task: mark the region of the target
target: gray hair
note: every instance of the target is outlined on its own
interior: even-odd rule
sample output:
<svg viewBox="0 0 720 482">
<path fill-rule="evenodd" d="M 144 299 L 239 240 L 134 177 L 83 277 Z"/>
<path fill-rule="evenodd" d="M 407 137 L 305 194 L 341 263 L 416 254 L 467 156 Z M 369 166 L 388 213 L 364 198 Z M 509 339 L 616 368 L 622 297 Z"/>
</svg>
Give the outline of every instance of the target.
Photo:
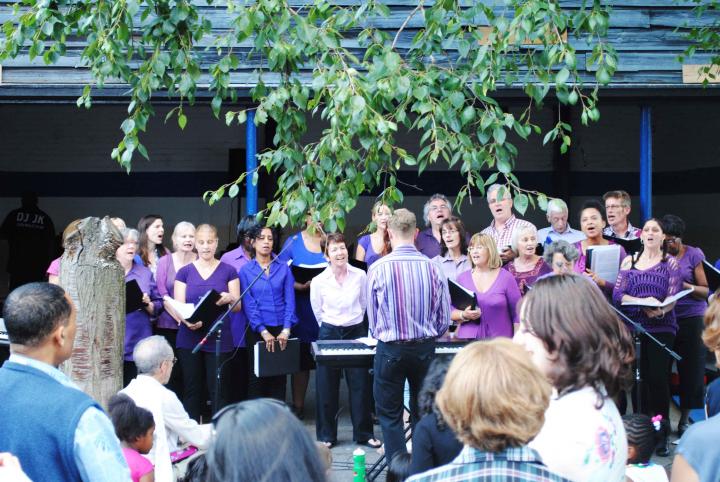
<svg viewBox="0 0 720 482">
<path fill-rule="evenodd" d="M 486 194 L 486 199 L 489 200 L 492 193 L 502 188 L 504 189 L 504 196 L 508 194 L 512 200 L 512 194 L 509 189 L 505 185 L 496 183 L 494 184 L 493 184 L 487 189 Z"/>
<path fill-rule="evenodd" d="M 186 221 L 181 221 L 175 225 L 171 238 L 172 240 L 174 250 L 177 250 L 177 246 L 175 240 L 178 235 L 180 230 L 185 229 L 190 229 L 194 232 L 196 230 L 195 226 L 191 223 Z"/>
<path fill-rule="evenodd" d="M 430 209 L 430 205 L 433 201 L 438 200 L 443 200 L 447 205 L 452 215 L 452 208 L 450 203 L 445 195 L 439 193 L 435 193 L 427 200 L 423 208 L 423 219 L 426 227 L 430 226 L 429 213 Z"/>
<path fill-rule="evenodd" d="M 557 240 L 546 246 L 543 255 L 544 261 L 551 266 L 553 257 L 555 253 L 560 253 L 569 262 L 573 263 L 578 260 L 580 254 L 577 248 L 576 248 L 565 240 Z"/>
<path fill-rule="evenodd" d="M 136 243 L 139 243 L 140 234 L 136 229 L 128 228 L 127 227 L 122 229 L 121 228 L 120 232 L 122 236 L 123 242 L 127 241 L 129 239 Z"/>
<path fill-rule="evenodd" d="M 537 237 L 537 229 L 535 225 L 531 223 L 526 224 L 528 225 L 523 225 L 516 228 L 513 231 L 511 239 L 511 248 L 515 254 L 518 254 L 518 247 L 517 249 L 519 239 L 522 233 L 529 231 L 533 231 Z"/>
<path fill-rule="evenodd" d="M 170 345 L 164 337 L 159 335 L 155 335 L 139 340 L 133 351 L 133 358 L 139 374 L 152 375 L 158 371 L 163 362 L 174 358 L 174 354 Z"/>
<path fill-rule="evenodd" d="M 548 217 L 553 213 L 557 213 L 568 212 L 568 207 L 566 203 L 561 199 L 557 198 L 552 198 L 548 203 L 546 212 Z"/>
</svg>

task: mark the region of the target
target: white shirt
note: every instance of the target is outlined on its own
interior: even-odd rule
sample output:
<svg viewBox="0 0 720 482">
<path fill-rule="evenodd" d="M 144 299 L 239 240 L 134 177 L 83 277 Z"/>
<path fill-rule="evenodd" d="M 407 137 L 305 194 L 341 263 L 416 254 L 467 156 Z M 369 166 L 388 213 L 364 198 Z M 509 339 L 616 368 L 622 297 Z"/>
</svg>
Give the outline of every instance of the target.
<svg viewBox="0 0 720 482">
<path fill-rule="evenodd" d="M 367 304 L 366 291 L 367 277 L 365 272 L 348 264 L 346 276 L 341 285 L 336 279 L 331 266 L 312 279 L 310 289 L 310 302 L 318 324 L 326 323 L 336 326 L 346 327 L 355 325 L 362 322 Z"/>
<path fill-rule="evenodd" d="M 633 482 L 668 482 L 668 477 L 664 467 L 651 462 L 649 464 L 644 466 L 634 465 L 628 465 L 626 469 L 626 476 Z"/>
<path fill-rule="evenodd" d="M 137 405 L 152 412 L 155 424 L 155 428 L 153 448 L 147 456 L 153 463 L 155 467 L 155 482 L 175 482 L 170 456 L 171 452 L 178 450 L 178 442 L 179 438 L 201 449 L 206 449 L 209 445 L 212 433 L 212 428 L 210 424 L 200 425 L 188 415 L 175 393 L 165 387 L 153 377 L 146 375 L 138 375 L 128 386 L 121 391 L 134 400 Z"/>
<path fill-rule="evenodd" d="M 567 241 L 569 244 L 573 244 L 579 241 L 586 239 L 586 235 L 582 231 L 576 230 L 567 225 L 566 229 L 562 234 L 555 231 L 552 226 L 540 229 L 537 236 L 538 242 L 542 244 L 548 244 L 551 242 L 561 240 Z"/>
<path fill-rule="evenodd" d="M 624 482 L 628 448 L 625 429 L 620 415 L 612 399 L 606 398 L 601 409 L 595 408 L 599 397 L 590 386 L 558 397 L 557 392 L 553 393 L 549 406 L 545 414 L 545 422 L 539 434 L 528 445 L 538 451 L 543 461 L 550 470 L 573 481 Z"/>
</svg>

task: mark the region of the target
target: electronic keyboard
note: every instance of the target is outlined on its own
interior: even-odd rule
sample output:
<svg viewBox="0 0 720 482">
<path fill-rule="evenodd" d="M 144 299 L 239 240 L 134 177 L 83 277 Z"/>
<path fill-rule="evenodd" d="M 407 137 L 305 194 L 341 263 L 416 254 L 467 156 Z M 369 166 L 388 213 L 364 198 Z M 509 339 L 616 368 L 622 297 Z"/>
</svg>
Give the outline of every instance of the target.
<svg viewBox="0 0 720 482">
<path fill-rule="evenodd" d="M 312 343 L 312 353 L 316 363 L 336 368 L 365 367 L 372 367 L 375 353 L 375 348 L 356 340 L 319 340 Z M 435 351 L 435 355 L 454 355 L 473 340 L 461 340 L 455 341 L 441 340 L 436 342 Z"/>
</svg>

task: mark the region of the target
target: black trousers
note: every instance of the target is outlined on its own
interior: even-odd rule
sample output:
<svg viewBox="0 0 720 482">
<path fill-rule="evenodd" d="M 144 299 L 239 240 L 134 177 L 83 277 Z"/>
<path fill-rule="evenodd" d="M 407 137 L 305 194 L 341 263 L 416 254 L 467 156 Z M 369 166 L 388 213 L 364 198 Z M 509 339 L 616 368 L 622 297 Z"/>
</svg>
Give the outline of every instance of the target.
<svg viewBox="0 0 720 482">
<path fill-rule="evenodd" d="M 337 441 L 337 417 L 339 409 L 339 395 L 340 381 L 344 372 L 349 394 L 350 412 L 353 428 L 353 440 L 357 442 L 364 442 L 374 437 L 371 413 L 371 383 L 368 368 L 348 368 L 342 369 L 334 368 L 318 363 L 316 370 L 316 436 L 319 441 L 333 442 Z M 367 335 L 367 326 L 362 322 L 349 327 L 339 327 L 325 323 L 321 325 L 318 340 L 340 340 L 355 339 Z"/>
<path fill-rule="evenodd" d="M 179 363 L 182 367 L 184 391 L 183 404 L 190 417 L 199 421 L 206 407 L 206 400 L 214 401 L 216 380 L 216 357 L 214 353 L 201 351 L 196 354 L 192 354 L 192 349 L 179 348 L 178 353 Z M 221 383 L 218 400 L 218 410 L 222 409 L 226 404 L 227 381 L 224 368 L 221 374 Z M 222 365 L 232 353 L 221 353 L 218 362 Z"/>
<path fill-rule="evenodd" d="M 704 325 L 702 316 L 678 319 L 679 330 L 675 339 L 674 349 L 683 359 L 677 363 L 679 378 L 680 409 L 688 409 L 702 408 L 704 404 L 704 384 L 705 362 L 707 351 L 701 337 Z"/>
<path fill-rule="evenodd" d="M 650 416 L 662 415 L 664 420 L 669 420 L 670 388 L 670 380 L 671 368 L 673 359 L 668 355 L 666 351 L 644 335 L 641 335 L 641 354 L 640 363 L 642 382 L 641 389 L 642 402 L 638 411 L 638 404 L 636 398 L 637 391 L 634 386 L 632 394 L 633 404 L 636 413 L 643 413 Z M 653 336 L 670 348 L 674 345 L 675 335 L 668 333 L 654 333 Z"/>
<path fill-rule="evenodd" d="M 166 387 L 175 393 L 180 400 L 184 398 L 183 384 L 182 367 L 178 362 L 173 368 L 170 379 L 166 385 Z M 176 347 L 176 339 L 178 330 L 169 328 L 159 328 L 155 327 L 154 330 L 155 334 L 162 336 L 166 339 L 172 348 L 175 357 L 178 357 L 178 351 Z"/>
<path fill-rule="evenodd" d="M 387 460 L 391 460 L 395 453 L 406 451 L 403 421 L 404 382 L 408 380 L 410 391 L 410 406 L 411 424 L 413 428 L 419 419 L 417 398 L 427 371 L 434 357 L 435 339 L 407 343 L 390 343 L 378 342 L 374 363 L 374 382 L 373 391 L 376 403 L 376 411 L 382 430 L 385 447 L 385 453 Z"/>
<path fill-rule="evenodd" d="M 273 398 L 285 402 L 286 395 L 287 375 L 274 376 L 270 377 L 256 377 L 254 373 L 254 345 L 259 341 L 264 341 L 259 333 L 249 332 L 248 334 L 249 342 L 247 350 L 248 370 L 249 375 L 248 390 L 248 399 L 265 398 Z M 282 326 L 265 327 L 273 336 L 279 335 L 283 328 Z M 275 348 L 279 349 L 276 343 Z"/>
<path fill-rule="evenodd" d="M 226 394 L 228 403 L 234 403 L 246 400 L 248 397 L 248 379 L 249 375 L 248 368 L 248 349 L 240 346 L 230 353 L 230 357 L 227 361 L 224 367 L 223 374 L 227 381 L 227 387 Z"/>
</svg>

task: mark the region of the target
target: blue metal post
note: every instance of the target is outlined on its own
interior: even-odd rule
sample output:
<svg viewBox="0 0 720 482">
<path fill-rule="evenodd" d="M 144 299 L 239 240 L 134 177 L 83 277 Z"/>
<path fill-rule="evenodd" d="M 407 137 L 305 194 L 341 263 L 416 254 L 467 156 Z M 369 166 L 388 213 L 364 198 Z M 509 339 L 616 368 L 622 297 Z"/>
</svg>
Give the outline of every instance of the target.
<svg viewBox="0 0 720 482">
<path fill-rule="evenodd" d="M 254 122 L 255 110 L 248 110 L 246 122 L 246 172 L 250 173 L 257 168 L 257 130 Z M 257 213 L 258 207 L 258 191 L 257 186 L 252 184 L 252 177 L 250 174 L 246 179 L 246 215 L 253 215 Z"/>
<path fill-rule="evenodd" d="M 641 109 L 640 142 L 640 206 L 642 219 L 643 223 L 652 216 L 652 127 L 651 106 L 644 105 Z"/>
</svg>

